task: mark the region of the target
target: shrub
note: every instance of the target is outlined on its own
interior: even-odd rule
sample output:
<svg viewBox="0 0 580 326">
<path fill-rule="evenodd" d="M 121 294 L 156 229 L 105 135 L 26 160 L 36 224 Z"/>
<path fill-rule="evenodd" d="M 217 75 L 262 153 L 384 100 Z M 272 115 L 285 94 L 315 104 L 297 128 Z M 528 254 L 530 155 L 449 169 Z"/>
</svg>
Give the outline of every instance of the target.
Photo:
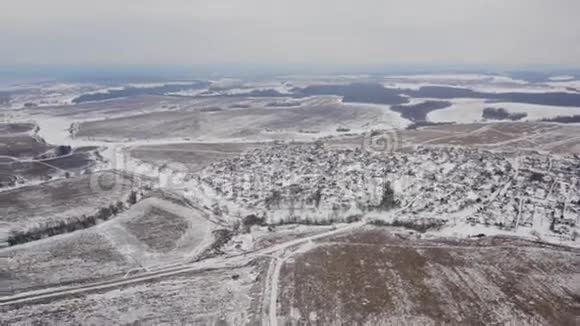
<svg viewBox="0 0 580 326">
<path fill-rule="evenodd" d="M 247 227 L 253 226 L 254 225 L 258 225 L 262 226 L 265 225 L 265 219 L 259 217 L 254 214 L 252 214 L 245 217 L 244 217 L 243 221 L 243 225 Z"/>
<path fill-rule="evenodd" d="M 65 145 L 59 145 L 55 150 L 56 157 L 57 156 L 62 156 L 70 154 L 72 151 L 72 150 L 71 146 Z"/>
<path fill-rule="evenodd" d="M 370 221 L 371 224 L 378 226 L 386 226 L 401 227 L 414 230 L 418 232 L 423 233 L 431 229 L 435 229 L 439 228 L 447 222 L 445 220 L 431 219 L 407 220 L 400 220 L 396 219 L 392 221 L 387 221 L 375 219 Z"/>
</svg>

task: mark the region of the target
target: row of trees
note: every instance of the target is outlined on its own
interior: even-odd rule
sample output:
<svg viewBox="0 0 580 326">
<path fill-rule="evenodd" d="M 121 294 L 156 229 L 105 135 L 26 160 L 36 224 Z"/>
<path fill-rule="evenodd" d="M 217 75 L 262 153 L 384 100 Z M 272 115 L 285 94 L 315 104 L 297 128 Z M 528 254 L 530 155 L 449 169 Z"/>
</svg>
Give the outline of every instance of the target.
<svg viewBox="0 0 580 326">
<path fill-rule="evenodd" d="M 100 222 L 109 220 L 137 202 L 137 195 L 136 191 L 132 191 L 126 205 L 122 201 L 118 201 L 105 207 L 100 208 L 95 215 L 84 215 L 68 219 L 69 220 L 50 221 L 28 230 L 22 231 L 15 230 L 11 232 L 8 238 L 8 245 L 11 246 L 22 244 L 54 236 L 88 228 L 94 226 Z"/>
<path fill-rule="evenodd" d="M 552 118 L 547 118 L 540 120 L 542 121 L 549 122 L 568 123 L 580 123 L 580 115 L 573 115 L 569 116 L 559 116 Z"/>
<path fill-rule="evenodd" d="M 384 226 L 401 227 L 414 230 L 418 232 L 423 233 L 431 229 L 437 229 L 444 225 L 447 221 L 434 219 L 402 220 L 396 219 L 392 221 L 388 221 L 377 219 L 369 221 L 371 224 L 379 226 Z"/>
<path fill-rule="evenodd" d="M 517 113 L 509 112 L 503 108 L 498 108 L 488 107 L 483 110 L 482 115 L 483 118 L 493 120 L 508 120 L 515 121 L 523 119 L 527 117 L 527 113 Z"/>
<path fill-rule="evenodd" d="M 335 216 L 328 217 L 324 218 L 314 218 L 308 217 L 304 218 L 293 215 L 286 218 L 279 220 L 275 225 L 288 225 L 292 224 L 311 225 L 322 226 L 326 225 L 330 225 L 338 223 L 352 223 L 360 221 L 362 219 L 362 215 Z"/>
</svg>

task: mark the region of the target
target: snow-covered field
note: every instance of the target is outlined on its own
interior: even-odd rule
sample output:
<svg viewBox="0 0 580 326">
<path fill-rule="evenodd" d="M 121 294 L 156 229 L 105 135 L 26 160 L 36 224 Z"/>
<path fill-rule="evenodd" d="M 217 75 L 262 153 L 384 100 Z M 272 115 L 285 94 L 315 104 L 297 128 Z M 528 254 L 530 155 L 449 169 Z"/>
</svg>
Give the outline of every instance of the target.
<svg viewBox="0 0 580 326">
<path fill-rule="evenodd" d="M 214 239 L 211 231 L 217 227 L 205 218 L 202 212 L 156 197 L 151 197 L 141 201 L 132 207 L 107 221 L 101 221 L 97 226 L 84 230 L 55 236 L 2 250 L 2 255 L 10 259 L 6 265 L 10 275 L 9 280 L 12 290 L 22 291 L 29 288 L 53 286 L 61 282 L 72 283 L 80 283 L 95 279 L 133 272 L 141 272 L 172 264 L 177 264 L 192 261 L 211 246 Z M 74 210 L 75 214 L 83 213 L 81 206 Z M 75 265 L 74 261 L 82 261 L 82 264 Z M 74 214 L 70 210 L 65 213 Z M 77 200 L 78 205 L 83 205 Z"/>
<path fill-rule="evenodd" d="M 0 236 L 9 236 L 8 230 L 77 219 L 113 203 L 124 207 L 113 216 L 83 228 L 0 249 L 6 279 L 0 284 L 18 293 L 0 298 L 0 312 L 8 324 L 52 323 L 91 324 L 283 324 L 286 319 L 325 325 L 332 322 L 455 323 L 485 324 L 525 320 L 542 324 L 566 324 L 579 294 L 574 258 L 578 256 L 580 203 L 578 158 L 568 153 L 580 136 L 573 127 L 551 124 L 461 124 L 403 131 L 410 123 L 389 109 L 390 105 L 345 103 L 336 95 L 292 98 L 291 87 L 319 84 L 343 84 L 378 80 L 371 76 L 297 76 L 261 82 L 222 79 L 209 83 L 219 96 L 194 98 L 157 95 L 57 107 L 41 107 L 10 111 L 16 121 L 36 121 L 40 129 L 37 135 L 51 144 L 98 147 L 105 162 L 95 169 L 114 169 L 139 174 L 145 182 L 103 190 L 92 174 L 0 193 L 0 202 L 10 204 L 1 210 Z M 389 76 L 384 85 L 411 89 L 431 85 L 465 87 L 484 92 L 546 92 L 565 89 L 577 81 L 557 77 L 548 83 L 534 84 L 498 75 L 447 75 Z M 481 121 L 484 107 L 527 113 L 526 121 L 580 113 L 580 109 L 510 103 L 487 103 L 483 100 L 453 99 L 451 107 L 429 113 L 429 121 L 467 123 Z M 66 104 L 72 95 L 89 90 L 77 85 L 55 84 L 15 99 L 18 106 L 31 99 L 42 105 Z M 561 149 L 562 154 L 504 152 L 504 144 L 521 142 Z M 248 92 L 276 90 L 284 97 L 247 97 Z M 142 83 L 125 86 L 151 89 L 166 84 Z M 470 147 L 474 142 L 493 145 L 493 151 Z M 197 96 L 206 90 L 176 93 L 181 96 Z M 428 100 L 410 98 L 408 106 Z"/>
<path fill-rule="evenodd" d="M 107 88 L 98 84 L 84 83 L 72 83 L 50 82 L 25 84 L 14 85 L 0 88 L 0 91 L 5 91 L 10 93 L 10 105 L 5 105 L 5 108 L 21 109 L 26 104 L 40 107 L 66 105 L 72 104 L 72 100 L 82 94 L 96 92 L 104 92 Z"/>
<path fill-rule="evenodd" d="M 484 120 L 482 116 L 483 110 L 489 107 L 506 109 L 509 113 L 526 113 L 528 116 L 522 119 L 524 121 L 536 121 L 549 118 L 553 118 L 559 116 L 568 116 L 580 114 L 580 107 L 566 107 L 539 105 L 530 104 L 514 103 L 496 102 L 490 103 L 482 99 L 454 99 L 449 101 L 454 104 L 447 108 L 430 112 L 427 117 L 429 121 L 436 122 L 446 122 L 469 123 L 479 122 Z"/>
<path fill-rule="evenodd" d="M 136 186 L 136 179 L 127 174 L 115 172 L 103 172 L 90 175 L 85 175 L 68 179 L 55 180 L 41 184 L 0 192 L 0 201 L 8 205 L 2 208 L 1 221 L 6 223 L 10 230 L 16 230 L 27 231 L 47 225 L 54 225 L 62 221 L 70 221 L 86 216 L 96 214 L 99 209 L 114 204 L 118 201 L 125 202 L 129 195 L 132 188 Z"/>
<path fill-rule="evenodd" d="M 27 325 L 36 323 L 60 325 L 67 324 L 92 325 L 125 325 L 129 324 L 152 325 L 217 325 L 221 324 L 234 325 L 257 324 L 261 316 L 256 301 L 261 292 L 260 286 L 262 282 L 259 265 L 220 270 L 191 272 L 169 277 L 161 278 L 128 286 L 121 286 L 111 290 L 82 294 L 78 297 L 70 296 L 40 304 L 31 304 L 9 307 L 1 307 L 3 319 L 13 325 Z"/>
<path fill-rule="evenodd" d="M 359 231 L 320 240 L 311 250 L 296 253 L 285 261 L 281 268 L 278 310 L 278 324 L 290 324 L 299 321 L 316 324 L 411 325 L 468 324 L 559 325 L 570 323 L 575 319 L 573 293 L 577 293 L 578 274 L 573 261 L 578 252 L 555 247 L 544 247 L 511 239 L 447 241 L 425 241 L 412 234 L 394 233 L 390 230 L 364 229 Z"/>
<path fill-rule="evenodd" d="M 565 88 L 573 88 L 579 91 L 580 93 L 580 80 L 567 80 L 563 81 L 551 81 L 545 84 L 552 86 L 552 87 Z"/>
<path fill-rule="evenodd" d="M 447 75 L 444 74 L 440 75 L 418 75 L 396 76 L 387 76 L 382 83 L 385 87 L 393 88 L 418 90 L 422 87 L 433 86 L 460 87 L 486 93 L 506 93 L 510 92 L 533 93 L 548 93 L 553 92 L 576 93 L 580 92 L 580 81 L 574 80 L 574 78 L 562 79 L 551 79 L 547 82 L 537 83 L 532 83 L 521 80 L 513 79 L 507 76 L 495 75 L 473 75 L 469 74 Z"/>
<path fill-rule="evenodd" d="M 150 113 L 81 123 L 78 137 L 106 140 L 150 140 L 174 138 L 186 138 L 193 141 L 240 140 L 250 141 L 280 139 L 307 139 L 339 133 L 338 128 L 345 128 L 352 132 L 374 129 L 395 128 L 406 124 L 397 114 L 389 111 L 386 105 L 346 104 L 331 102 L 326 97 L 318 103 L 312 99 L 298 107 L 269 108 L 261 107 L 253 107 L 245 109 L 234 109 L 205 112 L 198 110 L 185 110 Z M 315 131 L 317 135 L 305 131 Z"/>
<path fill-rule="evenodd" d="M 211 231 L 217 227 L 206 219 L 203 212 L 182 206 L 168 201 L 152 197 L 141 201 L 123 214 L 108 222 L 99 225 L 97 229 L 107 237 L 121 254 L 134 260 L 145 270 L 149 269 L 156 265 L 163 265 L 181 263 L 193 260 L 211 245 L 213 241 Z"/>
</svg>

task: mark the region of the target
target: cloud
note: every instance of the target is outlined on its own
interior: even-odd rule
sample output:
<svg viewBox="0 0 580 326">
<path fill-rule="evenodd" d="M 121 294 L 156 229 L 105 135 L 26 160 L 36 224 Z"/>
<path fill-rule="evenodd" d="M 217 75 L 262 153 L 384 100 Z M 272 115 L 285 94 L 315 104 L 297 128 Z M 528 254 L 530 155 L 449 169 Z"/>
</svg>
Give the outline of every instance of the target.
<svg viewBox="0 0 580 326">
<path fill-rule="evenodd" d="M 209 63 L 329 63 L 333 64 L 424 63 L 545 64 L 580 64 L 580 21 L 574 15 L 580 11 L 580 1 L 572 0 L 327 0 L 243 0 L 190 1 L 186 0 L 54 0 L 48 1 L 24 0 L 0 2 L 0 41 L 4 48 L 0 53 L 0 64 L 33 63 L 39 64 L 128 63 L 204 64 Z"/>
</svg>

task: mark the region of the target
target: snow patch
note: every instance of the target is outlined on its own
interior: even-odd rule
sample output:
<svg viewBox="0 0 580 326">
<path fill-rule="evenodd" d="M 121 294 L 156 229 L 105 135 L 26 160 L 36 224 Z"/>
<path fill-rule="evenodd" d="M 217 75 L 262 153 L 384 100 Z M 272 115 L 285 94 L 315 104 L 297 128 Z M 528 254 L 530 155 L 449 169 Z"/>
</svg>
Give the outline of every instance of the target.
<svg viewBox="0 0 580 326">
<path fill-rule="evenodd" d="M 547 118 L 553 118 L 559 116 L 567 116 L 580 114 L 580 107 L 565 107 L 541 105 L 518 103 L 504 102 L 490 103 L 483 99 L 453 99 L 450 107 L 443 109 L 430 112 L 427 116 L 428 120 L 434 122 L 450 122 L 465 123 L 482 122 L 482 118 L 483 110 L 488 107 L 503 108 L 512 113 L 526 113 L 528 116 L 521 121 L 535 121 Z"/>
</svg>

